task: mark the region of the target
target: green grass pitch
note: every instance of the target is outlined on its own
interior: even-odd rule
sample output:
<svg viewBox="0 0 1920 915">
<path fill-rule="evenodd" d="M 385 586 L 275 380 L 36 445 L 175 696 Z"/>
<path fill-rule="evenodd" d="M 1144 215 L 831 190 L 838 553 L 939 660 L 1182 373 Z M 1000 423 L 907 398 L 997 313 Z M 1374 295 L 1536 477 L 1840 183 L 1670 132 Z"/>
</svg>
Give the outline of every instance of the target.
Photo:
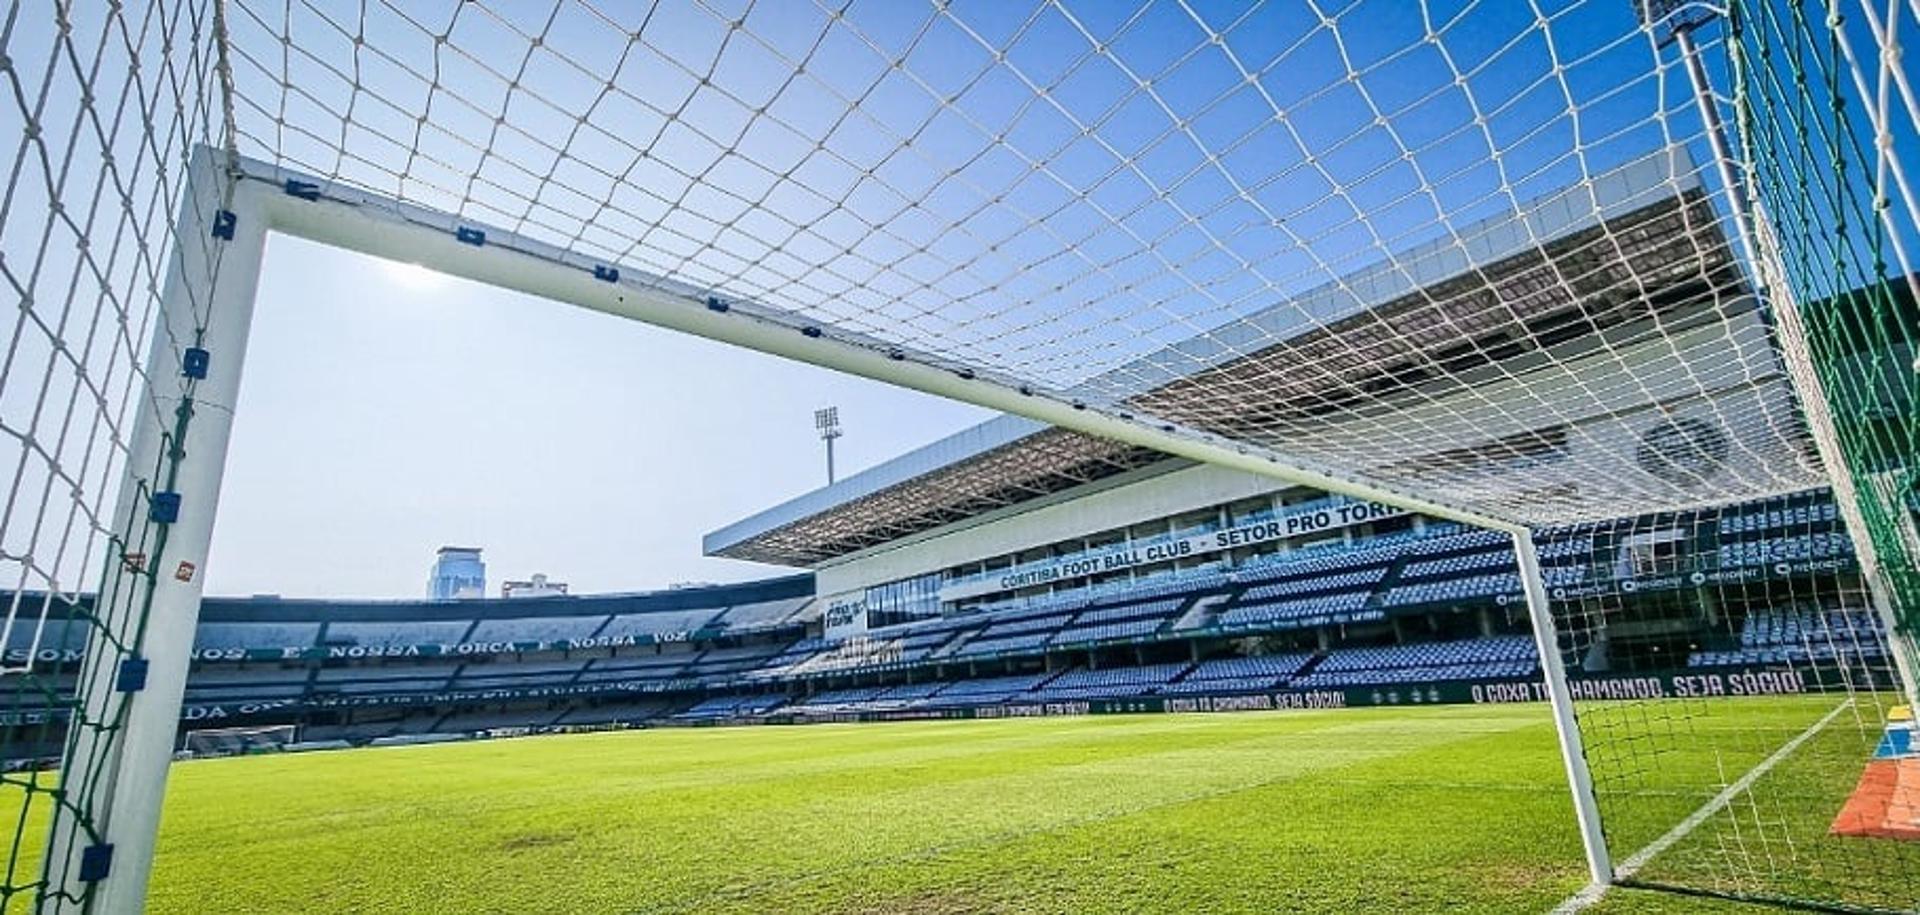
<svg viewBox="0 0 1920 915">
<path fill-rule="evenodd" d="M 1545 911 L 1582 885 L 1585 877 L 1550 724 L 1544 707 L 1459 707 L 653 730 L 185 762 L 173 770 L 151 896 L 152 912 L 452 912 L 759 913 L 1008 912 Z M 1642 844 L 1709 798 L 1713 772 L 1758 761 L 1690 760 L 1677 751 L 1635 778 L 1667 779 L 1653 802 L 1620 808 L 1621 842 Z M 1835 698 L 1724 702 L 1727 728 L 1763 723 L 1774 746 L 1833 706 Z M 1743 907 L 1638 891 L 1616 891 L 1596 912 L 1746 911 Z M 1848 723 L 1823 776 L 1782 765 L 1781 776 L 1814 777 L 1842 798 L 1859 772 L 1858 728 Z M 1675 867 L 1724 858 L 1728 837 L 1712 822 L 1669 852 Z M 1822 842 L 1830 808 L 1780 826 L 1802 842 Z M 1828 759 L 1816 740 L 1805 759 Z"/>
</svg>

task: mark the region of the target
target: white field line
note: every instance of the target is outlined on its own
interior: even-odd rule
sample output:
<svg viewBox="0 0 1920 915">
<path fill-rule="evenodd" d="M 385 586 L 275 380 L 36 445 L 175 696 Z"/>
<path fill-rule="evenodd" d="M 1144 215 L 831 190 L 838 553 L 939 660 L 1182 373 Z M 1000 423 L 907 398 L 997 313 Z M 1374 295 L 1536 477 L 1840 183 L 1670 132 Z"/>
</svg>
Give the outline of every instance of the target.
<svg viewBox="0 0 1920 915">
<path fill-rule="evenodd" d="M 1824 716 L 1787 742 L 1734 782 L 1730 784 L 1666 833 L 1617 865 L 1614 874 L 1616 881 L 1631 877 L 1655 857 L 1664 852 L 1748 790 L 1760 778 L 1823 729 L 1853 703 L 1850 698 L 1842 701 Z M 1592 883 L 1565 900 L 1552 911 L 1552 915 L 1571 915 L 1582 911 L 1600 900 L 1612 884 Z"/>
</svg>

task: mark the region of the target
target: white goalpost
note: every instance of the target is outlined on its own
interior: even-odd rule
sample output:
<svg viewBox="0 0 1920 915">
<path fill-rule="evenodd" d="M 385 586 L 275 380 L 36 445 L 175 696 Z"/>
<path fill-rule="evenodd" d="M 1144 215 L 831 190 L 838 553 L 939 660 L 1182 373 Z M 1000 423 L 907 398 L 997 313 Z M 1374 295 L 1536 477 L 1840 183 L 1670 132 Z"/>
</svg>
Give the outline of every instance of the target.
<svg viewBox="0 0 1920 915">
<path fill-rule="evenodd" d="M 1916 845 L 1862 845 L 1825 829 L 1913 681 L 1917 548 L 1900 539 L 1920 512 L 1912 404 L 1886 354 L 1917 355 L 1898 327 L 1920 293 L 1920 218 L 1902 166 L 1920 151 L 1920 106 L 1897 60 L 1920 9 L 1869 5 L 1861 21 L 1810 19 L 1796 0 L 1704 5 L 1574 0 L 1521 14 L 1469 0 L 1404 9 L 1267 2 L 1225 12 L 1171 0 L 1122 9 L 1056 0 L 975 10 L 943 4 L 664 4 L 639 16 L 583 0 L 458 4 L 437 18 L 386 0 L 160 0 L 40 13 L 15 5 L 0 35 L 0 130 L 20 134 L 0 215 L 0 274 L 21 304 L 0 376 L 0 456 L 14 467 L 0 528 L 9 606 L 0 640 L 30 659 L 5 675 L 75 696 L 14 742 L 61 745 L 60 781 L 21 784 L 18 802 L 50 819 L 43 880 L 0 886 L 56 911 L 138 912 L 144 903 L 267 237 L 289 235 L 1034 419 L 1062 428 L 1499 533 L 1512 540 L 1511 586 L 1532 633 L 1593 896 L 1615 879 L 1793 903 L 1894 908 Z M 1756 717 L 1704 692 L 1765 674 L 1821 694 L 1789 715 Z M 86 642 L 77 665 L 32 661 L 51 626 Z M 1610 674 L 1668 683 L 1659 696 L 1576 687 Z"/>
<path fill-rule="evenodd" d="M 147 360 L 147 384 L 136 402 L 115 531 L 155 530 L 142 553 L 145 577 L 128 583 L 127 599 L 138 602 L 141 615 L 94 634 L 76 688 L 83 720 L 113 724 L 107 733 L 77 726 L 68 733 L 61 778 L 73 801 L 56 809 L 48 846 L 48 884 L 106 912 L 142 910 L 168 769 L 175 743 L 207 561 L 268 228 L 213 150 L 202 148 L 190 159 L 174 245 Z M 92 885 L 91 903 L 75 890 Z M 88 791 L 73 791 L 74 781 L 84 781 Z"/>
<path fill-rule="evenodd" d="M 161 305 L 164 326 L 149 365 L 179 365 L 187 347 L 206 351 L 209 367 L 204 379 L 158 377 L 156 385 L 179 386 L 180 393 L 141 399 L 135 428 L 160 430 L 185 400 L 194 406 L 185 446 L 170 466 L 161 460 L 159 438 L 135 444 L 131 466 L 165 466 L 182 509 L 155 558 L 161 571 L 204 565 L 266 236 L 283 233 L 685 332 L 1146 447 L 1509 534 L 1526 559 L 1533 555 L 1528 527 L 1286 463 L 1277 455 L 1258 456 L 1192 431 L 1156 427 L 941 367 L 920 353 L 902 359 L 900 348 L 812 334 L 790 317 L 739 302 L 719 311 L 705 298 L 654 276 L 605 273 L 606 267 L 496 228 L 204 148 L 194 157 L 195 207 L 183 212 L 180 238 L 210 237 L 216 220 L 233 230 L 208 253 L 219 266 L 184 262 Z M 143 896 L 198 608 L 200 578 L 173 576 L 159 583 L 143 658 L 157 675 L 129 703 L 130 728 L 118 743 L 99 748 L 118 769 L 104 776 L 103 806 L 62 819 L 54 827 L 56 846 L 70 850 L 66 873 L 79 873 L 87 848 L 111 845 L 114 867 L 94 888 L 96 903 L 110 911 L 139 909 Z M 1612 873 L 1557 652 L 1553 620 L 1535 562 L 1526 587 L 1527 605 L 1548 671 L 1548 691 L 1592 878 L 1603 883 Z M 135 475 L 122 488 L 123 514 L 145 512 L 163 481 Z M 99 670 L 87 680 L 86 694 L 118 702 L 112 670 Z M 94 772 L 102 766 L 85 750 L 71 757 L 71 771 Z"/>
</svg>

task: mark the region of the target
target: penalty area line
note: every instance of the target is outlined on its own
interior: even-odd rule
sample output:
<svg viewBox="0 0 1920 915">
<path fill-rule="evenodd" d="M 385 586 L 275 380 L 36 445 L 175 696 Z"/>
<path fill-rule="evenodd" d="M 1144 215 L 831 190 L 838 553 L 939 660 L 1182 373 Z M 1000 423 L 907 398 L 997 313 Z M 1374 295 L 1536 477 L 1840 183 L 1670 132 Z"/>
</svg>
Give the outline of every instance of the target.
<svg viewBox="0 0 1920 915">
<path fill-rule="evenodd" d="M 1674 845 L 1749 789 L 1755 782 L 1823 729 L 1853 703 L 1851 698 L 1843 700 L 1816 722 L 1788 741 L 1734 782 L 1730 784 L 1667 832 L 1617 865 L 1614 874 L 1614 882 L 1630 878 L 1654 858 Z M 1572 915 L 1586 909 L 1602 899 L 1614 883 L 1591 883 L 1552 909 L 1552 915 Z"/>
</svg>

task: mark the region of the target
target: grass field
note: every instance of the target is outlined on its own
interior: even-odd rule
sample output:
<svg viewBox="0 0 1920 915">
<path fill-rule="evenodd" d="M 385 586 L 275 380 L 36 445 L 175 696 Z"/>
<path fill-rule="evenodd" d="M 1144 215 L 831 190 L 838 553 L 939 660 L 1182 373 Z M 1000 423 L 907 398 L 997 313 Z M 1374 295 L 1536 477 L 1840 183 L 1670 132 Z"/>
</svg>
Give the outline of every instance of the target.
<svg viewBox="0 0 1920 915">
<path fill-rule="evenodd" d="M 1459 707 L 641 731 L 188 762 L 174 769 L 151 899 L 155 912 L 934 912 L 1545 911 L 1585 883 L 1579 849 L 1544 707 Z M 1710 771 L 1742 760 L 1701 767 L 1674 755 L 1636 778 L 1668 779 L 1653 801 L 1619 808 L 1623 843 L 1654 837 L 1712 794 Z M 1790 733 L 1819 718 L 1835 699 L 1725 702 L 1727 727 L 1748 716 Z M 1638 891 L 1616 891 L 1597 912 L 1743 911 L 1743 907 Z M 1681 869 L 1724 859 L 1726 839 L 1711 822 L 1668 853 Z M 1822 843 L 1829 808 L 1806 816 L 1814 832 L 1794 839 Z M 1849 743 L 1852 770 L 1826 776 L 1845 795 L 1860 761 Z"/>
</svg>

